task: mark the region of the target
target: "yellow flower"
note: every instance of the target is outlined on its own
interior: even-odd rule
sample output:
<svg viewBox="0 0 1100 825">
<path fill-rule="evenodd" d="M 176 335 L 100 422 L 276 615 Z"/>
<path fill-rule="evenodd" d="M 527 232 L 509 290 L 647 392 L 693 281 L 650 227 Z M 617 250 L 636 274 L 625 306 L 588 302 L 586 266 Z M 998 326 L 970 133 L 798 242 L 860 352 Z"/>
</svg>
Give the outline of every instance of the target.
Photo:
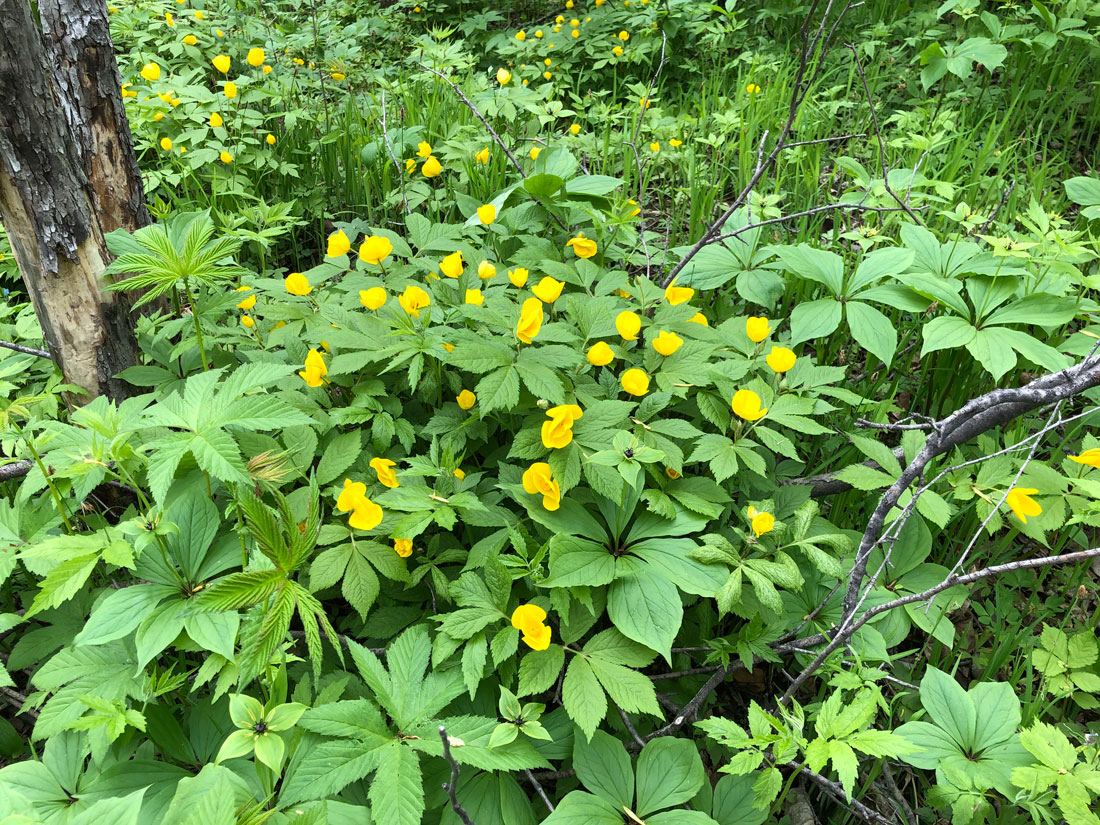
<svg viewBox="0 0 1100 825">
<path fill-rule="evenodd" d="M 773 346 L 766 358 L 767 364 L 777 373 L 782 373 L 787 371 L 793 367 L 796 361 L 796 354 L 791 350 L 787 348 Z"/>
<path fill-rule="evenodd" d="M 456 348 L 453 344 L 443 343 L 442 345 L 446 352 L 450 353 Z"/>
<path fill-rule="evenodd" d="M 515 38 L 516 39 L 522 42 L 526 39 L 526 33 L 521 30 L 516 33 Z"/>
<path fill-rule="evenodd" d="M 416 165 L 416 161 L 412 158 L 408 158 L 405 162 L 405 168 L 407 173 L 410 173 L 415 170 Z"/>
<path fill-rule="evenodd" d="M 228 99 L 232 99 L 237 97 L 237 88 L 235 84 L 231 82 L 226 82 L 223 89 L 225 97 Z"/>
<path fill-rule="evenodd" d="M 427 141 L 418 142 L 418 148 L 417 155 L 422 158 L 425 159 L 429 158 L 432 154 L 432 147 Z"/>
<path fill-rule="evenodd" d="M 359 249 L 359 258 L 367 263 L 377 265 L 382 263 L 393 251 L 393 246 L 389 239 L 382 236 L 372 235 L 365 238 Z"/>
<path fill-rule="evenodd" d="M 440 263 L 440 271 L 446 276 L 450 278 L 457 278 L 462 274 L 464 266 L 460 250 L 456 251 L 443 259 Z"/>
<path fill-rule="evenodd" d="M 678 147 L 682 145 L 682 141 L 674 138 L 669 140 L 669 144 L 673 147 Z"/>
<path fill-rule="evenodd" d="M 674 333 L 662 330 L 652 342 L 653 348 L 663 356 L 670 356 L 680 348 L 683 343 L 683 339 Z"/>
<path fill-rule="evenodd" d="M 224 37 L 222 30 L 216 28 L 215 32 L 217 37 L 222 38 Z"/>
<path fill-rule="evenodd" d="M 241 322 L 246 328 L 251 329 L 254 327 L 255 323 L 254 319 L 247 315 L 241 315 Z"/>
<path fill-rule="evenodd" d="M 276 139 L 274 135 L 269 133 L 266 137 L 265 140 L 268 145 L 273 145 L 276 143 Z"/>
<path fill-rule="evenodd" d="M 211 62 L 218 71 L 223 74 L 227 74 L 231 66 L 231 58 L 227 55 L 221 54 L 213 58 Z"/>
<path fill-rule="evenodd" d="M 361 304 L 365 307 L 371 310 L 376 310 L 382 307 L 385 303 L 388 297 L 385 289 L 381 287 L 373 287 L 367 290 L 359 292 Z"/>
<path fill-rule="evenodd" d="M 1100 448 L 1091 448 L 1084 451 L 1079 455 L 1070 455 L 1069 458 L 1077 463 L 1087 465 L 1096 468 L 1100 468 Z"/>
<path fill-rule="evenodd" d="M 549 511 L 554 511 L 560 508 L 560 488 L 558 484 L 552 477 L 549 465 L 544 462 L 535 462 L 522 475 L 522 485 L 525 492 L 529 494 L 541 494 L 543 498 L 543 507 Z"/>
<path fill-rule="evenodd" d="M 660 146 L 659 142 L 652 142 L 650 145 L 650 150 L 656 153 L 660 151 Z"/>
<path fill-rule="evenodd" d="M 567 241 L 566 246 L 572 248 L 574 253 L 577 257 L 587 259 L 593 257 L 598 251 L 597 243 L 594 241 L 585 237 L 584 233 L 578 233 L 578 235 Z"/>
<path fill-rule="evenodd" d="M 290 294 L 298 296 L 304 296 L 310 294 L 313 288 L 306 277 L 300 273 L 292 272 L 287 275 L 284 282 L 285 289 Z"/>
<path fill-rule="evenodd" d="M 382 522 L 383 514 L 381 508 L 365 496 L 366 486 L 363 482 L 354 482 L 346 478 L 341 492 L 338 497 L 336 504 L 336 509 L 342 512 L 351 512 L 349 519 L 349 525 L 355 529 L 368 530 L 372 529 Z"/>
<path fill-rule="evenodd" d="M 327 368 L 323 359 L 319 352 L 315 349 L 310 349 L 305 359 L 303 371 L 298 372 L 299 376 L 303 378 L 308 387 L 319 387 L 323 385 L 324 381 L 324 376 L 327 375 Z"/>
<path fill-rule="evenodd" d="M 200 21 L 204 19 L 204 12 L 201 10 L 196 10 L 194 15 L 196 19 Z"/>
<path fill-rule="evenodd" d="M 489 147 L 485 147 L 480 151 L 475 154 L 475 158 L 477 162 L 483 164 L 487 164 L 489 159 Z"/>
<path fill-rule="evenodd" d="M 666 467 L 665 472 L 666 476 L 672 480 L 676 480 L 681 477 L 681 473 L 671 467 Z"/>
<path fill-rule="evenodd" d="M 484 298 L 482 291 L 479 289 L 467 289 L 465 292 L 465 303 L 473 305 L 480 306 L 483 304 Z"/>
<path fill-rule="evenodd" d="M 269 65 L 265 64 L 262 68 L 263 75 L 264 74 L 270 74 L 273 70 L 273 68 Z"/>
<path fill-rule="evenodd" d="M 516 336 L 522 343 L 530 344 L 537 335 L 541 327 L 543 319 L 543 303 L 537 298 L 532 297 L 525 300 L 522 306 L 519 319 L 515 329 Z"/>
<path fill-rule="evenodd" d="M 705 316 L 701 312 L 697 312 L 692 318 L 688 319 L 690 323 L 691 322 L 701 324 L 702 326 L 709 327 L 709 323 Z"/>
<path fill-rule="evenodd" d="M 433 156 L 431 156 L 426 159 L 421 168 L 422 175 L 427 178 L 433 178 L 439 175 L 442 170 L 442 166 L 438 159 Z"/>
<path fill-rule="evenodd" d="M 618 39 L 624 42 L 629 40 L 630 34 L 624 30 L 619 32 Z"/>
<path fill-rule="evenodd" d="M 541 435 L 543 445 L 549 449 L 559 449 L 568 445 L 573 439 L 572 427 L 575 420 L 582 417 L 583 413 L 578 405 L 560 405 L 547 410 L 546 415 L 551 419 L 542 424 Z"/>
<path fill-rule="evenodd" d="M 1007 494 L 1006 501 L 1012 511 L 1024 524 L 1029 517 L 1039 516 L 1042 512 L 1041 506 L 1030 497 L 1040 491 L 1034 488 L 1011 488 Z"/>
<path fill-rule="evenodd" d="M 615 324 L 617 330 L 622 338 L 627 341 L 632 341 L 637 340 L 641 327 L 641 317 L 632 311 L 623 311 L 616 317 Z"/>
<path fill-rule="evenodd" d="M 265 53 L 263 48 L 253 48 L 248 51 L 246 58 L 246 61 L 250 66 L 257 67 L 261 66 L 264 62 L 265 58 Z"/>
<path fill-rule="evenodd" d="M 767 408 L 761 408 L 762 400 L 758 394 L 750 390 L 741 389 L 737 391 L 733 397 L 731 404 L 733 412 L 741 418 L 748 421 L 757 421 L 767 413 Z"/>
<path fill-rule="evenodd" d="M 502 86 L 506 85 L 512 77 L 511 73 L 506 68 L 502 67 L 497 70 L 496 77 L 498 83 Z"/>
<path fill-rule="evenodd" d="M 220 159 L 223 164 L 228 164 L 232 163 L 233 159 L 232 154 L 227 151 L 223 150 L 219 156 Z"/>
<path fill-rule="evenodd" d="M 295 65 L 300 66 L 304 65 L 304 60 L 300 58 L 293 58 L 293 63 L 294 61 Z"/>
<path fill-rule="evenodd" d="M 579 30 L 575 29 L 571 31 L 571 37 L 575 39 L 580 37 L 578 36 L 580 36 Z"/>
<path fill-rule="evenodd" d="M 165 137 L 160 140 L 159 144 L 161 148 L 165 151 L 171 151 L 173 144 L 170 138 Z"/>
<path fill-rule="evenodd" d="M 579 134 L 581 130 L 581 126 L 577 123 L 573 123 L 569 128 L 569 130 L 574 136 Z"/>
<path fill-rule="evenodd" d="M 537 160 L 538 156 L 542 150 L 541 147 L 536 146 L 530 150 L 529 155 L 532 160 Z"/>
<path fill-rule="evenodd" d="M 548 616 L 543 609 L 533 604 L 524 604 L 517 607 L 513 613 L 511 619 L 512 626 L 521 631 L 524 643 L 535 650 L 544 650 L 549 647 L 551 636 L 551 628 L 543 623 Z"/>
<path fill-rule="evenodd" d="M 237 307 L 246 311 L 250 310 L 255 306 L 257 299 L 256 295 L 252 294 L 237 304 Z"/>
<path fill-rule="evenodd" d="M 757 538 L 773 530 L 775 522 L 774 516 L 767 512 L 758 512 L 750 505 L 747 514 L 750 520 L 751 528 Z"/>
<path fill-rule="evenodd" d="M 453 472 L 454 477 L 458 478 L 461 481 L 465 479 L 466 475 L 465 471 L 460 468 L 456 468 Z"/>
<path fill-rule="evenodd" d="M 491 204 L 487 204 L 477 208 L 477 214 L 480 222 L 484 225 L 489 225 L 493 223 L 496 217 L 497 210 L 495 205 Z"/>
<path fill-rule="evenodd" d="M 215 128 L 223 126 L 224 121 L 222 117 L 219 113 L 215 112 L 210 115 L 209 125 L 213 128 Z"/>
<path fill-rule="evenodd" d="M 133 84 L 128 83 L 124 83 L 120 88 L 122 98 L 137 97 L 137 92 L 131 90 L 127 88 Z"/>
<path fill-rule="evenodd" d="M 477 272 L 480 279 L 485 280 L 489 280 L 496 275 L 496 267 L 486 260 L 482 260 L 479 264 Z"/>
<path fill-rule="evenodd" d="M 378 477 L 379 482 L 384 486 L 388 488 L 395 488 L 400 486 L 393 468 L 397 465 L 393 460 L 376 457 L 369 462 L 369 466 L 374 469 Z"/>
<path fill-rule="evenodd" d="M 328 236 L 326 257 L 339 257 L 347 254 L 351 248 L 351 241 L 342 229 Z"/>
<path fill-rule="evenodd" d="M 750 316 L 746 322 L 746 332 L 750 340 L 756 343 L 763 341 L 771 332 L 768 319 L 765 317 Z"/>
<path fill-rule="evenodd" d="M 570 20 L 570 25 L 572 28 L 576 28 L 580 26 L 580 22 L 579 20 L 574 18 Z M 570 9 L 573 6 L 569 6 Z"/>
<path fill-rule="evenodd" d="M 517 287 L 523 287 L 527 281 L 529 276 L 529 272 L 526 268 L 518 267 L 516 269 L 508 271 L 508 277 L 511 283 Z"/>
<path fill-rule="evenodd" d="M 631 395 L 638 396 L 645 395 L 648 391 L 650 383 L 650 379 L 646 373 L 640 369 L 636 368 L 632 368 L 625 371 L 621 377 L 621 385 L 624 391 Z"/>
<path fill-rule="evenodd" d="M 165 18 L 168 26 L 173 27 L 176 25 L 173 16 L 170 12 L 165 12 Z"/>
<path fill-rule="evenodd" d="M 465 389 L 458 394 L 456 400 L 460 408 L 465 411 L 470 410 L 476 403 L 476 394 L 469 390 Z"/>
<path fill-rule="evenodd" d="M 334 72 L 330 74 L 331 78 L 336 81 L 341 81 L 345 79 L 346 75 L 340 72 Z"/>
<path fill-rule="evenodd" d="M 749 83 L 746 88 L 747 93 L 751 95 L 757 94 L 761 91 L 761 87 L 754 83 Z"/>
<path fill-rule="evenodd" d="M 688 287 L 675 287 L 675 279 L 666 289 L 664 295 L 666 301 L 671 305 L 678 305 L 689 301 L 694 295 L 695 290 Z"/>
<path fill-rule="evenodd" d="M 561 294 L 565 283 L 557 280 L 550 276 L 544 276 L 532 289 L 532 293 L 540 300 L 545 303 L 553 303 Z"/>
<path fill-rule="evenodd" d="M 643 96 L 639 101 L 639 105 L 643 110 L 647 110 L 651 106 L 652 102 L 648 97 Z"/>
<path fill-rule="evenodd" d="M 592 346 L 588 351 L 586 355 L 588 361 L 595 366 L 605 366 L 614 360 L 615 356 L 610 346 L 605 342 L 601 341 Z"/>
<path fill-rule="evenodd" d="M 535 34 L 536 38 L 540 38 L 540 40 L 543 36 L 543 32 L 540 28 L 540 30 L 536 30 Z"/>
<path fill-rule="evenodd" d="M 549 71 L 545 71 L 543 74 L 544 79 L 548 80 L 552 78 L 552 73 Z"/>
<path fill-rule="evenodd" d="M 623 48 L 620 46 L 616 46 L 611 50 L 615 56 L 622 56 L 624 52 Z"/>
<path fill-rule="evenodd" d="M 140 72 L 141 76 L 147 81 L 152 82 L 159 80 L 161 74 L 161 70 L 158 64 L 154 62 L 151 62 L 144 65 Z"/>
<path fill-rule="evenodd" d="M 393 549 L 399 557 L 406 558 L 412 555 L 412 540 L 407 538 L 395 538 L 393 541 Z"/>
<path fill-rule="evenodd" d="M 627 203 L 635 208 L 630 212 L 629 217 L 635 217 L 640 214 L 641 210 L 636 201 L 632 199 L 628 199 Z"/>
<path fill-rule="evenodd" d="M 400 305 L 408 315 L 415 317 L 419 317 L 421 309 L 428 307 L 430 304 L 430 297 L 428 293 L 418 286 L 413 285 L 409 285 L 398 299 Z"/>
</svg>

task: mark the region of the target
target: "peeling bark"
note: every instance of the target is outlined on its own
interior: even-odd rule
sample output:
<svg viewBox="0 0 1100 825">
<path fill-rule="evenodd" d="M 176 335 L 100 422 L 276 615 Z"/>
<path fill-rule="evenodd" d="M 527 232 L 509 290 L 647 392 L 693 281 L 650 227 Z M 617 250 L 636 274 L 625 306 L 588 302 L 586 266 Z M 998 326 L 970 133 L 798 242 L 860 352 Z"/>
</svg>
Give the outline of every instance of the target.
<svg viewBox="0 0 1100 825">
<path fill-rule="evenodd" d="M 137 346 L 126 299 L 100 290 L 100 281 L 109 258 L 97 212 L 98 197 L 90 182 L 76 141 L 84 139 L 70 127 L 69 111 L 76 113 L 82 104 L 63 106 L 52 70 L 55 60 L 48 56 L 39 30 L 26 0 L 0 0 L 0 215 L 50 351 L 68 382 L 79 385 L 93 397 L 102 394 L 121 399 L 129 394 L 129 385 L 112 376 L 136 362 Z M 117 155 L 92 164 L 101 170 L 117 167 L 124 157 Z M 105 210 L 125 222 L 124 210 Z M 104 196 L 118 189 L 106 187 Z"/>
</svg>

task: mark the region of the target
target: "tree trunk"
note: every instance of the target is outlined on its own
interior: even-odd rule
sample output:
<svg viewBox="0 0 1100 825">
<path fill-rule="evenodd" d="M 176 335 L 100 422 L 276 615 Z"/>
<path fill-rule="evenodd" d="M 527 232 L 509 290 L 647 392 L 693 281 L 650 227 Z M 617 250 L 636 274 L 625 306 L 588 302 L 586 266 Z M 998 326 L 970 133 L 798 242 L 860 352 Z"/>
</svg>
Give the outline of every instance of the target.
<svg viewBox="0 0 1100 825">
<path fill-rule="evenodd" d="M 83 169 L 90 182 L 95 209 L 104 234 L 120 228 L 132 232 L 151 223 L 120 89 L 121 77 L 110 36 L 108 11 L 103 0 L 39 0 L 38 6 L 47 50 L 52 66 L 59 104 L 64 112 Z"/>
<path fill-rule="evenodd" d="M 69 127 L 69 113 L 80 111 L 80 103 L 62 106 L 42 37 L 26 0 L 0 0 L 0 215 L 51 353 L 68 382 L 78 385 L 93 397 L 102 394 L 121 399 L 129 394 L 130 386 L 113 375 L 136 362 L 137 345 L 126 299 L 100 290 L 100 281 L 109 258 L 97 212 L 97 201 L 119 191 L 110 170 L 124 170 L 125 156 L 90 161 L 96 144 L 87 144 L 89 161 L 107 180 L 101 193 L 94 191 L 75 143 L 82 138 Z M 105 207 L 105 214 L 113 214 L 125 226 L 126 210 Z M 126 186 L 126 202 L 131 204 L 132 185 Z"/>
</svg>

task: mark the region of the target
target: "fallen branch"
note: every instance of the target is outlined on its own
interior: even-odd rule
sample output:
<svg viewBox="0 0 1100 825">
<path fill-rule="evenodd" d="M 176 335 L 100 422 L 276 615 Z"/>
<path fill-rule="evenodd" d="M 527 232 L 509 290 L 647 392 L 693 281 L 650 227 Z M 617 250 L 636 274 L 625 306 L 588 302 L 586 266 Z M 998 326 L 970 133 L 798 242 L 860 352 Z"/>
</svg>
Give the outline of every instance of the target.
<svg viewBox="0 0 1100 825">
<path fill-rule="evenodd" d="M 438 729 L 442 741 L 444 758 L 451 764 L 450 781 L 442 784 L 443 789 L 447 792 L 452 808 L 464 825 L 474 825 L 467 812 L 457 799 L 457 785 L 460 772 L 460 766 L 451 753 L 450 737 L 447 735 L 445 727 L 441 725 Z"/>
<path fill-rule="evenodd" d="M 894 821 L 887 818 L 855 799 L 848 799 L 842 786 L 810 770 L 798 762 L 789 762 L 786 766 L 803 774 L 821 788 L 838 803 L 848 808 L 856 815 L 866 822 L 876 825 L 897 825 Z"/>
</svg>

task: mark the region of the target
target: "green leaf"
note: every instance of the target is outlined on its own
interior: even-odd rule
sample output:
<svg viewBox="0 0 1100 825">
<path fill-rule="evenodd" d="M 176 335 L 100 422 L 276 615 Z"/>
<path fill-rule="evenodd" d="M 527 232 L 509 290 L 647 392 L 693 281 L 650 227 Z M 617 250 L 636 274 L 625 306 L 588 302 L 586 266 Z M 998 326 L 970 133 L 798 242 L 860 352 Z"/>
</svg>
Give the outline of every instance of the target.
<svg viewBox="0 0 1100 825">
<path fill-rule="evenodd" d="M 395 742 L 379 750 L 377 771 L 368 791 L 373 816 L 378 822 L 396 825 L 420 825 L 425 804 L 419 759 L 413 751 L 399 743 Z"/>
<path fill-rule="evenodd" d="M 923 344 L 921 351 L 921 357 L 931 352 L 946 349 L 953 349 L 967 345 L 973 340 L 977 330 L 965 319 L 955 316 L 942 316 L 933 319 L 925 324 L 922 329 Z"/>
<path fill-rule="evenodd" d="M 671 646 L 679 630 L 683 613 L 682 604 L 675 584 L 659 573 L 642 564 L 638 564 L 636 571 L 617 579 L 610 585 L 608 593 L 608 614 L 615 627 L 626 636 L 661 653 L 671 665 Z"/>
<path fill-rule="evenodd" d="M 699 753 L 694 743 L 689 740 L 670 737 L 661 737 L 649 741 L 642 750 L 638 758 L 637 771 L 637 806 L 635 812 L 642 818 L 658 810 L 675 806 L 692 799 L 702 786 L 706 777 Z"/>
<path fill-rule="evenodd" d="M 556 175 L 543 173 L 529 176 L 524 180 L 523 187 L 527 192 L 537 198 L 548 198 L 554 195 L 564 184 L 564 180 L 560 177 Z"/>
<path fill-rule="evenodd" d="M 66 602 L 81 590 L 99 561 L 99 553 L 78 556 L 64 561 L 52 569 L 42 581 L 32 604 L 25 614 L 27 619 L 43 610 L 57 607 Z"/>
<path fill-rule="evenodd" d="M 235 790 L 236 777 L 228 768 L 207 764 L 195 777 L 187 776 L 180 780 L 162 821 L 162 825 L 237 825 Z"/>
<path fill-rule="evenodd" d="M 562 690 L 563 704 L 568 715 L 581 729 L 590 740 L 595 731 L 606 715 L 607 703 L 604 691 L 588 661 L 576 655 L 570 663 L 563 681 Z"/>
<path fill-rule="evenodd" d="M 620 741 L 607 733 L 597 730 L 589 741 L 580 736 L 574 740 L 573 765 L 578 777 L 587 789 L 619 808 L 629 808 L 633 805 L 634 793 L 634 775 L 629 756 Z"/>
<path fill-rule="evenodd" d="M 893 322 L 877 309 L 860 301 L 849 301 L 846 306 L 848 324 L 854 338 L 863 348 L 877 357 L 888 367 L 891 363 L 897 348 L 897 334 Z"/>
<path fill-rule="evenodd" d="M 791 312 L 790 319 L 792 345 L 806 341 L 831 335 L 839 326 L 842 316 L 842 305 L 831 297 L 798 304 Z"/>
<path fill-rule="evenodd" d="M 778 256 L 788 271 L 800 278 L 812 280 L 825 285 L 833 296 L 840 296 L 843 288 L 843 258 L 835 253 L 825 250 L 813 248 L 805 244 L 794 246 L 785 246 L 777 248 Z M 792 317 L 792 330 L 794 325 Z"/>
<path fill-rule="evenodd" d="M 604 661 L 596 657 L 590 657 L 589 663 L 603 687 L 614 702 L 627 713 L 645 713 L 660 717 L 660 711 L 653 683 L 648 677 L 624 666 Z"/>
<path fill-rule="evenodd" d="M 559 645 L 552 645 L 544 651 L 531 651 L 526 654 L 521 661 L 519 669 L 519 682 L 517 692 L 518 697 L 539 693 L 550 688 L 556 681 L 564 664 L 565 650 Z"/>
<path fill-rule="evenodd" d="M 361 434 L 359 430 L 338 435 L 328 444 L 318 464 L 316 472 L 317 484 L 323 485 L 335 480 L 349 467 L 355 462 L 361 452 Z"/>
<path fill-rule="evenodd" d="M 543 821 L 541 825 L 622 825 L 623 819 L 619 810 L 609 802 L 591 794 L 580 791 L 572 791 L 558 804 L 553 812 Z"/>
<path fill-rule="evenodd" d="M 73 645 L 97 645 L 127 636 L 171 590 L 161 585 L 144 583 L 110 591 L 99 601 L 82 629 L 73 639 Z"/>
<path fill-rule="evenodd" d="M 393 739 L 364 741 L 344 740 L 318 741 L 304 742 L 299 747 L 303 754 L 302 759 L 282 787 L 280 797 L 281 803 L 290 803 L 329 796 L 337 793 L 349 784 L 362 778 L 375 769 L 379 763 L 382 748 L 401 747 Z"/>
<path fill-rule="evenodd" d="M 761 825 L 768 817 L 768 811 L 758 809 L 755 805 L 755 795 L 753 791 L 754 776 L 751 774 L 743 776 L 726 775 L 719 779 L 714 789 L 711 816 L 721 825 Z"/>
<path fill-rule="evenodd" d="M 476 387 L 476 394 L 482 414 L 486 415 L 494 409 L 509 409 L 518 404 L 520 383 L 516 367 L 508 366 L 488 374 L 480 380 Z"/>
</svg>

